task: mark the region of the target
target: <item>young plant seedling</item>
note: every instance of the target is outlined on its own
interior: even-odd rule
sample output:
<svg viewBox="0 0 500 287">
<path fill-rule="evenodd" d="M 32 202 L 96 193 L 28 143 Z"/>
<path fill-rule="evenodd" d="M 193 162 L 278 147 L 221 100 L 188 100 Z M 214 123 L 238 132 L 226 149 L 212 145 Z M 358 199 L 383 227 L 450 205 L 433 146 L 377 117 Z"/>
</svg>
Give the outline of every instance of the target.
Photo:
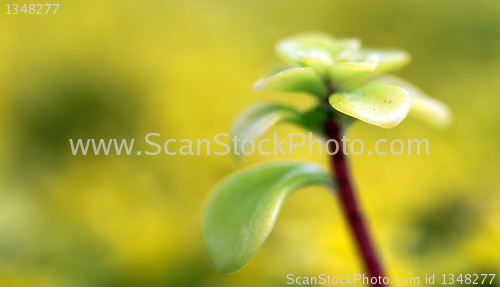
<svg viewBox="0 0 500 287">
<path fill-rule="evenodd" d="M 317 105 L 310 110 L 300 111 L 292 107 L 270 103 L 261 103 L 246 110 L 235 122 L 231 138 L 235 136 L 242 140 L 255 140 L 277 124 L 286 122 L 298 125 L 307 131 L 312 131 L 328 142 L 329 151 L 338 151 L 330 157 L 331 175 L 314 164 L 290 161 L 266 163 L 243 170 L 227 178 L 213 190 L 204 214 L 203 233 L 207 255 L 214 268 L 223 273 L 232 273 L 243 267 L 253 256 L 271 232 L 283 202 L 291 193 L 306 186 L 321 185 L 336 192 L 356 243 L 366 271 L 370 277 L 385 276 L 356 199 L 346 157 L 341 142 L 348 126 L 358 120 L 384 128 L 391 128 L 399 124 L 408 114 L 419 117 L 439 127 L 445 127 L 450 123 L 451 113 L 444 103 L 426 95 L 408 82 L 388 73 L 398 70 L 409 62 L 410 55 L 402 50 L 384 50 L 361 48 L 360 39 L 337 39 L 325 33 L 315 32 L 292 36 L 279 41 L 276 46 L 277 54 L 288 64 L 287 68 L 274 75 L 257 81 L 254 87 L 255 91 L 282 91 L 312 94 L 317 100 Z M 382 282 L 373 286 L 385 286 Z M 243 152 L 236 156 L 240 160 Z"/>
</svg>

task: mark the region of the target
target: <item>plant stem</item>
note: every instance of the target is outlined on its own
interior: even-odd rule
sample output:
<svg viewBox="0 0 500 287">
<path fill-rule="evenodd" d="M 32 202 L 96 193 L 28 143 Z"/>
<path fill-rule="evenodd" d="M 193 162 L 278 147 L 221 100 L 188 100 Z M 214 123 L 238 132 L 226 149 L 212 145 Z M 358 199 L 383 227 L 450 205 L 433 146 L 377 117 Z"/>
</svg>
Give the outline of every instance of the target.
<svg viewBox="0 0 500 287">
<path fill-rule="evenodd" d="M 358 249 L 363 260 L 365 269 L 369 276 L 383 279 L 384 275 L 383 271 L 362 214 L 355 197 L 355 192 L 350 177 L 346 154 L 341 139 L 343 134 L 341 125 L 333 118 L 325 123 L 324 130 L 328 138 L 335 141 L 329 141 L 329 148 L 331 152 L 335 151 L 338 145 L 338 150 L 336 154 L 330 156 L 330 162 L 332 171 L 332 175 L 337 181 L 342 207 L 356 241 Z M 374 286 L 386 286 L 379 279 Z"/>
</svg>

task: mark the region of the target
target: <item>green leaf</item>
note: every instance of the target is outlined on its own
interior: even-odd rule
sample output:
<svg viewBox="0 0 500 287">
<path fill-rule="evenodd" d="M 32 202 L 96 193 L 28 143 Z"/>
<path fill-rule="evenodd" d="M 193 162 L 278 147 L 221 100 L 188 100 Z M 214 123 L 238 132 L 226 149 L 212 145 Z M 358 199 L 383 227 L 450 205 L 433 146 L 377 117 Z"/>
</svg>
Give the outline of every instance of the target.
<svg viewBox="0 0 500 287">
<path fill-rule="evenodd" d="M 399 124 L 407 115 L 410 109 L 410 98 L 407 92 L 402 88 L 392 85 L 374 84 L 372 85 L 367 85 L 349 92 L 343 93 L 338 93 L 331 96 L 329 100 L 330 104 L 337 110 L 348 115 L 366 122 L 375 125 L 385 128 L 391 128 Z"/>
<path fill-rule="evenodd" d="M 295 68 L 297 67 L 291 64 L 281 63 L 277 63 L 275 64 L 269 65 L 264 68 L 263 71 L 265 76 L 268 77 L 277 74 L 281 72 L 290 69 Z"/>
<path fill-rule="evenodd" d="M 376 54 L 379 58 L 379 62 L 375 70 L 377 74 L 385 73 L 399 70 L 400 69 L 410 62 L 411 58 L 409 54 L 406 51 L 398 49 L 390 49 L 386 50 L 380 49 L 362 49 L 360 54 L 365 55 Z"/>
<path fill-rule="evenodd" d="M 285 62 L 313 68 L 319 73 L 323 75 L 327 68 L 338 61 L 345 61 L 354 55 L 359 51 L 361 44 L 360 40 L 356 38 L 337 39 L 329 34 L 318 32 L 310 32 L 294 35 L 278 42 L 276 46 L 277 53 Z"/>
<path fill-rule="evenodd" d="M 360 39 L 356 38 L 342 38 L 344 39 L 340 39 L 336 42 L 336 46 L 331 50 L 332 52 L 333 58 L 337 61 L 347 61 L 355 56 L 359 51 L 361 47 L 361 43 Z"/>
<path fill-rule="evenodd" d="M 294 68 L 292 69 L 288 69 L 268 78 L 261 79 L 255 83 L 254 88 L 257 91 L 276 91 L 299 92 L 309 93 L 323 99 L 326 95 L 327 90 L 320 77 L 312 68 Z"/>
<path fill-rule="evenodd" d="M 330 47 L 328 51 L 324 50 L 312 50 L 306 53 L 299 53 L 297 57 L 299 64 L 309 67 L 313 68 L 317 73 L 323 76 L 325 75 L 328 68 L 334 64 L 339 61 L 345 61 L 349 59 L 358 52 L 360 45 L 359 39 L 340 39 L 335 44 L 335 46 Z"/>
<path fill-rule="evenodd" d="M 314 58 L 333 63 L 333 59 L 331 53 L 332 49 L 334 49 L 338 46 L 337 41 L 334 37 L 328 34 L 320 32 L 308 32 L 294 35 L 281 40 L 276 44 L 275 48 L 278 55 L 286 62 L 296 64 L 300 64 L 300 57 L 305 58 Z"/>
<path fill-rule="evenodd" d="M 310 54 L 303 55 L 299 55 L 298 58 L 298 63 L 301 65 L 312 68 L 312 69 L 318 73 L 318 75 L 324 75 L 328 67 L 332 65 L 334 62 L 331 58 L 329 54 L 326 55 L 322 57 L 319 56 L 319 53 L 308 53 Z"/>
<path fill-rule="evenodd" d="M 316 185 L 323 185 L 333 189 L 334 185 L 330 176 L 315 165 L 297 162 L 275 162 L 256 166 L 249 168 L 231 176 L 218 185 L 212 193 L 205 212 L 203 226 L 204 240 L 207 254 L 210 261 L 217 270 L 223 273 L 232 273 L 244 266 L 254 255 L 268 236 L 274 225 L 284 200 L 294 191 L 307 186 Z"/>
<path fill-rule="evenodd" d="M 240 140 L 240 144 L 247 140 L 255 141 L 270 129 L 277 125 L 277 124 L 287 122 L 303 126 L 303 119 L 301 113 L 295 109 L 287 106 L 271 103 L 262 103 L 250 107 L 241 114 L 236 120 L 231 130 L 230 137 L 231 139 L 236 137 Z M 244 154 L 242 150 L 236 150 L 232 149 L 232 153 L 237 160 L 241 160 Z M 243 146 L 244 151 L 247 151 L 248 145 Z"/>
<path fill-rule="evenodd" d="M 446 104 L 437 99 L 431 97 L 412 84 L 394 75 L 383 75 L 369 82 L 373 83 L 378 83 L 391 84 L 399 86 L 406 90 L 409 94 L 411 98 L 411 103 L 410 116 L 419 118 L 439 128 L 444 128 L 450 125 L 453 119 L 453 116 L 451 111 Z"/>
<path fill-rule="evenodd" d="M 353 62 L 340 62 L 335 64 L 328 68 L 327 72 L 332 83 L 334 87 L 339 89 L 344 90 L 348 89 L 367 77 L 370 73 L 374 71 L 378 65 L 379 59 L 378 55 L 373 54 L 366 57 L 363 61 Z"/>
</svg>

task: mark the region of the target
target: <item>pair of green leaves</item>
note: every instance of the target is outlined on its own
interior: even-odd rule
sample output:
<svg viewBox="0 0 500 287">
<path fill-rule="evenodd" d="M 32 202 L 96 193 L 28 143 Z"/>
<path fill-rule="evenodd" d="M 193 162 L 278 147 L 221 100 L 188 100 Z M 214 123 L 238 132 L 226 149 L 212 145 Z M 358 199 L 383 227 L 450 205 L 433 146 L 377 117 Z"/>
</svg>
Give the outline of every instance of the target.
<svg viewBox="0 0 500 287">
<path fill-rule="evenodd" d="M 224 180 L 220 185 L 215 188 L 207 206 L 204 218 L 204 239 L 208 257 L 215 268 L 222 273 L 231 273 L 243 267 L 253 256 L 268 236 L 273 227 L 284 200 L 294 191 L 310 185 L 322 185 L 333 189 L 334 184 L 331 177 L 316 165 L 298 162 L 272 162 L 248 168 Z M 312 126 L 317 126 L 326 120 L 321 110 L 314 110 L 303 113 L 291 107 L 277 104 L 262 103 L 247 109 L 236 121 L 231 132 L 231 139 L 235 136 L 242 141 L 249 140 L 255 141 L 267 131 L 281 123 L 292 123 L 309 130 L 316 130 Z M 244 153 L 233 153 L 237 160 L 241 160 Z"/>
<path fill-rule="evenodd" d="M 363 121 L 385 128 L 390 128 L 399 124 L 408 114 L 421 119 L 437 127 L 447 127 L 450 123 L 452 118 L 450 110 L 444 103 L 427 95 L 413 85 L 394 75 L 383 75 L 372 80 L 366 85 L 350 91 L 332 94 L 328 102 L 338 111 Z M 265 81 L 258 82 L 255 88 L 259 91 L 268 90 L 298 92 L 316 94 L 325 94 L 325 89 L 320 89 L 311 84 L 318 80 L 311 77 L 312 72 L 305 69 L 305 76 L 301 78 L 301 71 L 306 68 L 299 68 L 285 71 Z M 292 118 L 297 118 L 299 112 L 286 107 L 288 116 L 281 118 L 293 122 Z M 283 108 L 275 106 L 275 113 L 281 113 Z M 249 120 L 250 117 L 244 116 L 239 119 L 240 124 L 245 119 Z M 253 112 L 254 108 L 250 108 L 244 115 Z M 270 112 L 272 107 L 265 109 Z M 288 81 L 294 82 L 288 86 Z M 290 79 L 295 77 L 297 81 Z"/>
</svg>

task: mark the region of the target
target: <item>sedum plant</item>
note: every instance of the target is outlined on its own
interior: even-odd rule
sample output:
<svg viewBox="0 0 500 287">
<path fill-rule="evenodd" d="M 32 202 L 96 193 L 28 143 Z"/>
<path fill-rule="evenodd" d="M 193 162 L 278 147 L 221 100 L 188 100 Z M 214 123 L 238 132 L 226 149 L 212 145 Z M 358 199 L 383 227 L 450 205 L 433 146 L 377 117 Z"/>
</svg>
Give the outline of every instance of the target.
<svg viewBox="0 0 500 287">
<path fill-rule="evenodd" d="M 450 123 L 451 115 L 445 104 L 426 95 L 416 87 L 402 79 L 389 73 L 399 70 L 411 60 L 409 54 L 401 49 L 385 50 L 362 48 L 359 39 L 337 39 L 325 33 L 311 32 L 292 36 L 279 41 L 276 46 L 276 52 L 285 63 L 284 68 L 272 76 L 258 80 L 253 88 L 257 91 L 284 91 L 310 94 L 317 99 L 317 106 L 305 111 L 300 111 L 292 107 L 271 103 L 262 103 L 251 107 L 241 114 L 234 124 L 231 133 L 242 141 L 246 139 L 255 140 L 277 124 L 287 122 L 300 126 L 307 131 L 312 131 L 325 140 L 329 140 L 329 148 L 338 151 L 330 157 L 331 172 L 327 173 L 315 164 L 296 162 L 275 162 L 262 164 L 246 169 L 228 177 L 213 190 L 204 214 L 203 233 L 207 256 L 214 268 L 223 273 L 232 273 L 244 266 L 254 255 L 270 233 L 284 201 L 292 192 L 309 185 L 321 185 L 337 193 L 350 227 L 368 276 L 377 277 L 384 274 L 361 211 L 357 203 L 344 150 L 340 142 L 348 127 L 358 120 L 384 128 L 391 128 L 399 124 L 407 115 L 419 117 L 438 127 L 445 127 Z M 240 160 L 244 153 L 237 153 L 236 158 Z"/>
</svg>

